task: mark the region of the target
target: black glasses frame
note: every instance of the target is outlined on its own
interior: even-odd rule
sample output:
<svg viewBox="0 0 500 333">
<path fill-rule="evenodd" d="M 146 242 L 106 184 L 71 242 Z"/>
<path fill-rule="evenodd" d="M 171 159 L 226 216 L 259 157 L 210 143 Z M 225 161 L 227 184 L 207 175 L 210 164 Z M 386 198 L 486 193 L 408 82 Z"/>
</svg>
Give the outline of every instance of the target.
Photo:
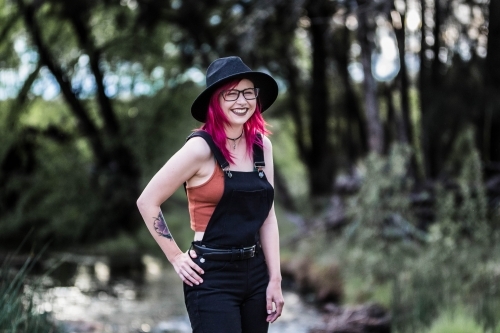
<svg viewBox="0 0 500 333">
<path fill-rule="evenodd" d="M 248 88 L 241 90 L 233 89 L 225 90 L 221 92 L 221 95 L 225 101 L 235 101 L 239 99 L 240 95 L 240 93 L 243 93 L 243 97 L 247 100 L 253 100 L 257 98 L 259 93 L 259 88 Z M 236 98 L 234 99 L 226 99 L 225 94 L 230 91 L 235 91 L 238 93 Z M 253 90 L 255 94 L 255 97 L 253 98 L 247 98 L 244 93 L 245 91 L 249 91 L 247 90 Z"/>
</svg>

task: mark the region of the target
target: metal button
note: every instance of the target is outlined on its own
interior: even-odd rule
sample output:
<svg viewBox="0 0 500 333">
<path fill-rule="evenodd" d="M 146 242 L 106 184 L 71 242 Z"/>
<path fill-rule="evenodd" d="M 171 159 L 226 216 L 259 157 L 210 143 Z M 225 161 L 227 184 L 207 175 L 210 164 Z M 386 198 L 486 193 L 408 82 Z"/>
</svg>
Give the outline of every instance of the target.
<svg viewBox="0 0 500 333">
<path fill-rule="evenodd" d="M 204 257 L 203 259 L 202 257 L 200 260 L 200 263 L 204 263 L 205 261 Z"/>
</svg>

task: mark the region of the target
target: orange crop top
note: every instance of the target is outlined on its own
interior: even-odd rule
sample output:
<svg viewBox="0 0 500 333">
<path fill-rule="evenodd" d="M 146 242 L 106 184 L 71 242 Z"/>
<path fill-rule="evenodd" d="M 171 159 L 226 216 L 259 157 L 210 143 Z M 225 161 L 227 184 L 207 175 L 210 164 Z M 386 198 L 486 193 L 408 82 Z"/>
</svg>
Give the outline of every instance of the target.
<svg viewBox="0 0 500 333">
<path fill-rule="evenodd" d="M 204 232 L 213 213 L 223 194 L 224 188 L 224 173 L 220 166 L 216 163 L 214 172 L 208 181 L 200 185 L 186 188 L 189 212 L 191 223 L 191 228 L 196 232 Z"/>
</svg>

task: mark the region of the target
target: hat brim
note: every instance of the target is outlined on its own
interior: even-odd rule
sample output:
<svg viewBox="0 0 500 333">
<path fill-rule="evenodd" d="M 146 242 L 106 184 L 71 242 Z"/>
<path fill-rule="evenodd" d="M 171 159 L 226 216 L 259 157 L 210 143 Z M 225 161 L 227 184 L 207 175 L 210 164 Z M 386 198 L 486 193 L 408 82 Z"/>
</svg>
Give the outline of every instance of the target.
<svg viewBox="0 0 500 333">
<path fill-rule="evenodd" d="M 278 86 L 275 80 L 269 75 L 265 73 L 251 71 L 249 72 L 238 73 L 224 78 L 214 83 L 208 87 L 196 98 L 191 107 L 191 115 L 197 120 L 201 122 L 206 122 L 206 115 L 208 111 L 208 106 L 212 95 L 222 84 L 235 79 L 247 79 L 253 82 L 255 88 L 259 88 L 259 99 L 261 106 L 261 112 L 263 112 L 273 104 L 278 95 Z"/>
</svg>

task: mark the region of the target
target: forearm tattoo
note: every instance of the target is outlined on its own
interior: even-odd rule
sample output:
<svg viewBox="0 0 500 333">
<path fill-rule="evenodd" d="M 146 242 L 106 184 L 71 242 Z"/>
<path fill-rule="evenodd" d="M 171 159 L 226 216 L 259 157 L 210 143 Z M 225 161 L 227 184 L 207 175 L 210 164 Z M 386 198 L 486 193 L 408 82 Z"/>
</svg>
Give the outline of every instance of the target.
<svg viewBox="0 0 500 333">
<path fill-rule="evenodd" d="M 161 236 L 171 240 L 173 240 L 173 238 L 169 230 L 164 217 L 161 211 L 161 209 L 157 217 L 154 217 L 154 221 L 153 223 L 155 231 Z"/>
</svg>

